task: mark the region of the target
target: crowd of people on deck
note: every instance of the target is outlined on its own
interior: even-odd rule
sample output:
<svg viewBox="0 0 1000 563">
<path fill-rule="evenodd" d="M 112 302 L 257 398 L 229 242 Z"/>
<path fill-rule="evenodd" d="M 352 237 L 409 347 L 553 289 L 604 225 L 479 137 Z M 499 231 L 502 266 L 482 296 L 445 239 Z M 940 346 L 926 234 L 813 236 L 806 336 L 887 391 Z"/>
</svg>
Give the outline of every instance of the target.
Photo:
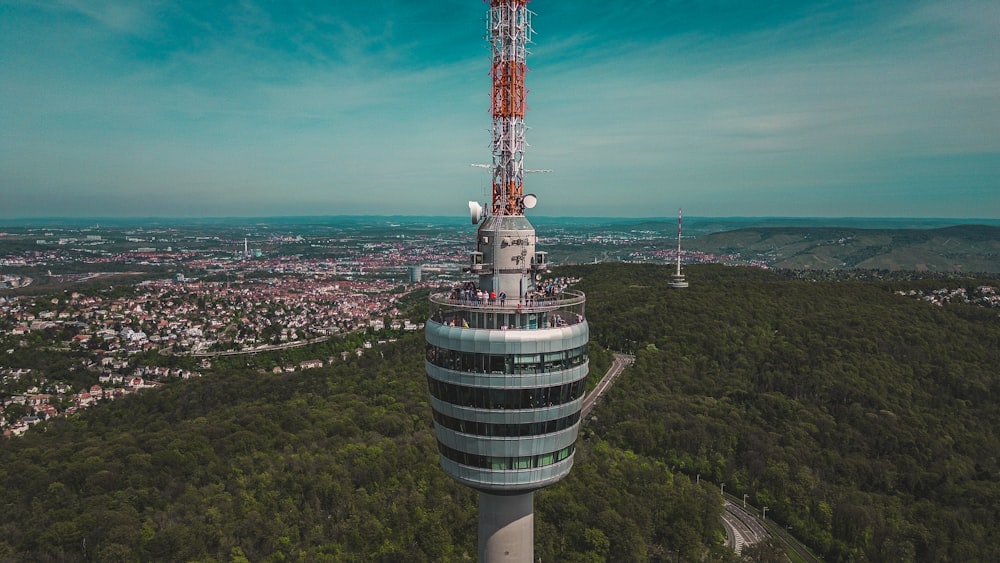
<svg viewBox="0 0 1000 563">
<path fill-rule="evenodd" d="M 508 297 L 504 291 L 487 290 L 480 287 L 472 280 L 454 286 L 448 296 L 449 302 L 457 305 L 495 307 L 508 308 Z M 545 307 L 563 298 L 563 293 L 566 287 L 578 280 L 566 278 L 558 278 L 540 285 L 522 298 L 510 297 L 510 309 L 516 308 L 517 313 L 528 312 L 537 306 Z M 542 326 L 557 327 L 583 322 L 583 315 L 579 313 L 559 312 L 550 311 L 543 317 L 537 317 Z M 439 310 L 433 318 L 442 324 L 454 327 L 469 327 L 469 321 L 464 313 L 457 310 L 445 315 Z M 497 328 L 505 331 L 509 327 L 504 325 Z"/>
<path fill-rule="evenodd" d="M 450 298 L 452 301 L 465 304 L 486 305 L 494 305 L 505 306 L 507 297 L 506 293 L 502 291 L 498 293 L 494 290 L 490 291 L 485 290 L 477 286 L 476 282 L 470 281 L 463 285 L 459 285 L 453 288 Z"/>
<path fill-rule="evenodd" d="M 508 296 L 504 291 L 486 290 L 480 287 L 474 281 L 469 281 L 462 284 L 456 285 L 450 293 L 449 298 L 452 302 L 464 304 L 496 306 L 505 307 Z M 529 307 L 560 298 L 566 286 L 566 283 L 560 283 L 561 278 L 555 281 L 549 281 L 536 290 L 530 292 L 525 296 L 517 301 L 518 307 L 525 306 Z"/>
</svg>

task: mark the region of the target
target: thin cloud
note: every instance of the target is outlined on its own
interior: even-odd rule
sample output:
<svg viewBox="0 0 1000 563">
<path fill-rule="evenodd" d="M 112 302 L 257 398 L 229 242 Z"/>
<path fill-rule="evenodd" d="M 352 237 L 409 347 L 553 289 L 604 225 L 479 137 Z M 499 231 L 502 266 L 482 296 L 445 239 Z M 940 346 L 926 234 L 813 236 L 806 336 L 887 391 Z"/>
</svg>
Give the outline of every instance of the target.
<svg viewBox="0 0 1000 563">
<path fill-rule="evenodd" d="M 211 214 L 289 213 L 319 208 L 391 213 L 438 213 L 482 191 L 482 175 L 466 165 L 490 160 L 489 51 L 482 39 L 483 6 L 462 1 L 422 3 L 384 0 L 333 7 L 246 1 L 239 4 L 62 0 L 54 3 L 14 1 L 0 17 L 0 181 L 0 215 L 150 214 L 142 208 L 152 202 L 164 214 Z M 680 204 L 706 215 L 773 213 L 774 200 L 795 201 L 803 215 L 823 215 L 849 195 L 879 190 L 850 214 L 893 215 L 902 211 L 892 203 L 905 198 L 907 213 L 935 214 L 934 193 L 964 196 L 948 212 L 1000 215 L 995 171 L 1000 163 L 1000 33 L 1000 4 L 982 1 L 770 4 L 759 9 L 737 2 L 703 4 L 651 1 L 623 4 L 534 1 L 536 35 L 529 64 L 528 167 L 555 168 L 557 173 L 528 178 L 544 202 L 571 202 L 539 212 L 644 215 L 660 204 L 668 214 Z M 617 192 L 614 206 L 604 201 L 609 185 Z"/>
</svg>

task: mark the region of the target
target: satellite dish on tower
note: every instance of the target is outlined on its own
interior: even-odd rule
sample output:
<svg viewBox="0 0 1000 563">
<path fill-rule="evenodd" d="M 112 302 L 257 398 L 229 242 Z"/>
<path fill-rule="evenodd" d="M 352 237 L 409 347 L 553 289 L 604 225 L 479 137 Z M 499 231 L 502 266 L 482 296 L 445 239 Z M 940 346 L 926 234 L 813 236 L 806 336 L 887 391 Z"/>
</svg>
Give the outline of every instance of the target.
<svg viewBox="0 0 1000 563">
<path fill-rule="evenodd" d="M 474 201 L 470 201 L 469 206 L 470 218 L 473 225 L 478 224 L 482 217 L 482 208 L 480 204 Z"/>
<path fill-rule="evenodd" d="M 525 194 L 522 198 L 522 202 L 523 206 L 527 209 L 531 209 L 535 207 L 537 203 L 537 197 L 533 194 Z"/>
</svg>

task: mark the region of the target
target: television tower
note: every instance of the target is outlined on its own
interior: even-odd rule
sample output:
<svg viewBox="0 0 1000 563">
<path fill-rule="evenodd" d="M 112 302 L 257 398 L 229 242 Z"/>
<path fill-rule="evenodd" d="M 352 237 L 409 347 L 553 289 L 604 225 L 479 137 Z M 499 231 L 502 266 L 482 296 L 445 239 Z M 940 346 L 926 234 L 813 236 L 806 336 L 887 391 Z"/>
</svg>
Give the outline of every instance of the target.
<svg viewBox="0 0 1000 563">
<path fill-rule="evenodd" d="M 681 271 L 681 245 L 682 223 L 682 209 L 679 208 L 678 213 L 677 247 L 676 258 L 676 272 L 672 277 L 668 285 L 672 288 L 687 288 L 689 285 Z"/>
<path fill-rule="evenodd" d="M 479 225 L 468 271 L 474 278 L 448 292 L 430 295 L 430 318 L 426 324 L 426 369 L 441 466 L 450 477 L 480 492 L 478 551 L 480 562 L 533 562 L 533 491 L 565 478 L 572 466 L 588 369 L 587 345 L 590 331 L 584 315 L 585 295 L 542 283 L 544 274 L 549 271 L 545 252 L 536 250 L 537 236 L 523 212 L 534 207 L 538 198 L 524 192 L 525 80 L 527 47 L 532 33 L 528 0 L 490 0 L 487 21 L 492 57 L 492 199 L 485 207 L 476 202 L 469 202 L 471 222 Z"/>
</svg>

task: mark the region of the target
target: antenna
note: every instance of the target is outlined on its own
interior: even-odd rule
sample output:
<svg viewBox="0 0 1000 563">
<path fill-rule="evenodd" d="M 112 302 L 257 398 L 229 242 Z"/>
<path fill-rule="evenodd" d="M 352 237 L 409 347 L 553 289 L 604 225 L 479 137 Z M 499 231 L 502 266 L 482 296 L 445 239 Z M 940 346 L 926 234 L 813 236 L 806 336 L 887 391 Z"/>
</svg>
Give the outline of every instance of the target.
<svg viewBox="0 0 1000 563">
<path fill-rule="evenodd" d="M 493 83 L 491 99 L 491 113 L 493 117 L 492 212 L 494 216 L 511 215 L 524 215 L 521 199 L 523 192 L 523 160 L 525 144 L 524 136 L 526 129 L 524 118 L 527 107 L 525 81 L 527 70 L 526 58 L 533 31 L 531 24 L 532 12 L 526 8 L 528 0 L 491 0 L 487 39 L 490 44 L 492 56 L 491 78 Z"/>
<path fill-rule="evenodd" d="M 469 205 L 470 217 L 472 224 L 478 224 L 482 217 L 483 210 L 481 205 L 477 202 L 473 201 L 469 201 Z"/>
<path fill-rule="evenodd" d="M 551 173 L 554 171 L 551 169 L 525 169 L 521 171 L 526 174 L 533 173 Z M 473 167 L 486 169 L 493 170 L 493 165 L 489 164 L 477 163 L 473 163 L 469 166 Z"/>
<path fill-rule="evenodd" d="M 687 288 L 689 285 L 681 271 L 681 249 L 682 227 L 682 209 L 679 207 L 678 212 L 677 249 L 676 254 L 676 271 L 668 285 L 672 288 Z"/>
<path fill-rule="evenodd" d="M 678 225 L 677 244 L 676 267 L 676 276 L 681 276 L 681 249 L 682 227 L 682 210 L 683 209 L 679 208 L 678 213 Z"/>
<path fill-rule="evenodd" d="M 522 215 L 524 209 L 530 209 L 534 208 L 538 200 L 536 195 L 532 194 L 526 194 L 519 198 L 520 206 L 522 210 Z M 552 173 L 553 169 L 521 169 L 522 174 L 547 173 Z M 481 208 L 477 214 L 473 210 L 472 206 L 474 202 L 470 202 L 470 214 L 472 214 L 473 224 L 478 223 L 479 218 L 483 217 L 483 211 Z M 471 167 L 486 169 L 495 173 L 495 166 L 491 164 L 477 163 L 470 163 Z M 494 182 L 493 198 L 496 202 L 497 196 Z"/>
</svg>

